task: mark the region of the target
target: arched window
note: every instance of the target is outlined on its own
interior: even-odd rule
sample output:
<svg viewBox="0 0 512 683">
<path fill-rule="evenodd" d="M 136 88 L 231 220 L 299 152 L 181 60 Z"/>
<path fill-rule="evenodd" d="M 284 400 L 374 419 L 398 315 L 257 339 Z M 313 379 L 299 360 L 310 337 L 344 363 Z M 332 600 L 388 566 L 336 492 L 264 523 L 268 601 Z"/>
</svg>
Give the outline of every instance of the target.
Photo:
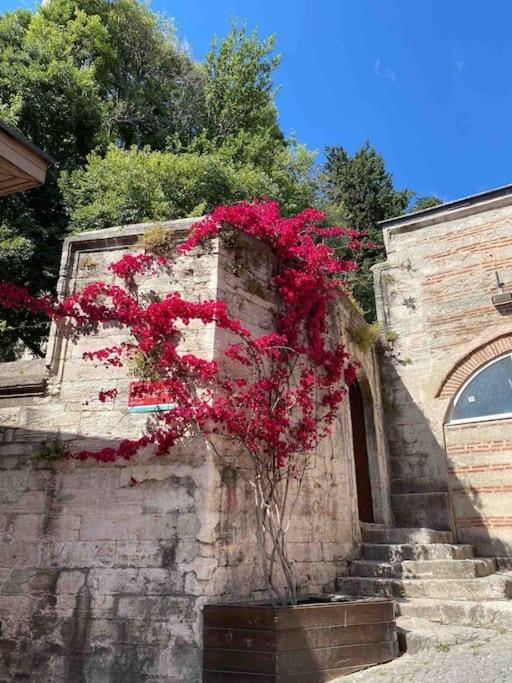
<svg viewBox="0 0 512 683">
<path fill-rule="evenodd" d="M 463 386 L 455 398 L 451 415 L 450 422 L 458 422 L 491 419 L 504 416 L 512 416 L 512 353 L 491 361 L 474 373 Z"/>
</svg>

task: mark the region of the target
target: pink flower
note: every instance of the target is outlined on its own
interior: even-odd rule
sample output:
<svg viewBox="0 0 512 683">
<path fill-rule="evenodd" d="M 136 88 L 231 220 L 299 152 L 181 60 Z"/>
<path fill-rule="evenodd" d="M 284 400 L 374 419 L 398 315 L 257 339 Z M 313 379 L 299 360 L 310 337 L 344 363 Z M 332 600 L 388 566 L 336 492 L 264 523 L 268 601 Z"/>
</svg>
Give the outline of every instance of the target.
<svg viewBox="0 0 512 683">
<path fill-rule="evenodd" d="M 280 299 L 273 332 L 256 337 L 230 314 L 223 300 L 188 301 L 178 292 L 170 292 L 161 300 L 148 302 L 138 299 L 135 275 L 150 277 L 170 265 L 167 259 L 146 254 L 126 254 L 108 268 L 124 282 L 124 286 L 95 281 L 60 302 L 46 296 L 35 297 L 20 286 L 0 282 L 0 306 L 16 308 L 66 320 L 72 332 L 79 336 L 89 334 L 97 324 L 113 324 L 128 332 L 132 341 L 84 353 L 83 358 L 119 368 L 137 352 L 153 365 L 163 395 L 173 397 L 173 408 L 156 415 L 157 425 L 138 439 L 124 439 L 120 444 L 92 452 L 67 453 L 65 457 L 83 460 L 91 457 L 101 462 L 130 459 L 142 448 L 153 445 L 160 456 L 194 430 L 205 435 L 219 433 L 234 438 L 250 455 L 267 459 L 272 468 L 288 465 L 297 453 L 313 452 L 320 440 L 328 434 L 349 385 L 355 381 L 357 363 L 349 361 L 345 347 L 333 345 L 328 333 L 328 306 L 347 291 L 342 275 L 355 269 L 353 261 L 339 259 L 323 239 L 345 237 L 348 249 L 359 248 L 367 234 L 341 227 L 319 227 L 325 216 L 316 209 L 308 209 L 292 217 L 282 217 L 277 202 L 265 200 L 221 206 L 192 226 L 189 237 L 177 250 L 182 255 L 228 228 L 264 243 L 271 251 L 278 267 L 271 283 Z M 193 322 L 227 329 L 235 338 L 219 362 L 179 351 L 180 334 Z M 118 396 L 116 388 L 99 392 L 101 403 Z M 144 381 L 135 390 L 144 393 Z"/>
</svg>

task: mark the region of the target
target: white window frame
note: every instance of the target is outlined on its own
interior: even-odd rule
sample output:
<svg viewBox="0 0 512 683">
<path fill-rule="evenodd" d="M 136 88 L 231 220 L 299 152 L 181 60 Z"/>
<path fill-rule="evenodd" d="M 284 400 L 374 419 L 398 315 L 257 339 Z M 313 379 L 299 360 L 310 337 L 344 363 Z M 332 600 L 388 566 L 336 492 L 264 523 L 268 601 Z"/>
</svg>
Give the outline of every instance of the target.
<svg viewBox="0 0 512 683">
<path fill-rule="evenodd" d="M 490 360 L 473 373 L 464 383 L 457 393 L 452 402 L 450 413 L 450 417 L 447 423 L 447 425 L 489 421 L 512 418 L 512 412 L 491 414 L 482 416 L 466 418 L 452 419 L 452 416 L 455 411 L 458 402 L 461 395 L 469 384 L 482 372 L 492 365 L 502 360 L 506 357 L 510 357 L 512 363 L 512 352 L 506 352 L 499 356 Z"/>
</svg>

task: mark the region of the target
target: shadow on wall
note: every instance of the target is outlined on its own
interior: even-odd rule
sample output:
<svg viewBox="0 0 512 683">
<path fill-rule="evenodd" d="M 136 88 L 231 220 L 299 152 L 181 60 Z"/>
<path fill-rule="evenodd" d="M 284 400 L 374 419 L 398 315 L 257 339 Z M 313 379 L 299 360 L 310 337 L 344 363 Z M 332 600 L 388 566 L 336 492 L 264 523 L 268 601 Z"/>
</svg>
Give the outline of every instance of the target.
<svg viewBox="0 0 512 683">
<path fill-rule="evenodd" d="M 361 394 L 364 431 L 365 451 L 366 459 L 369 471 L 372 519 L 364 519 L 360 513 L 359 521 L 371 521 L 388 526 L 393 526 L 390 497 L 390 484 L 389 457 L 385 432 L 385 424 L 382 405 L 381 385 L 378 383 L 379 394 L 374 393 L 365 369 L 361 368 L 358 372 L 357 379 Z M 351 406 L 352 435 L 354 460 L 356 467 L 356 483 L 359 488 L 357 466 L 358 453 L 354 441 L 354 426 L 353 422 L 356 416 Z"/>
<path fill-rule="evenodd" d="M 510 531 L 511 526 L 509 521 L 503 524 L 492 522 L 484 512 L 486 505 L 485 496 L 476 487 L 469 485 L 462 479 L 454 477 L 451 484 L 453 493 L 455 511 L 461 505 L 471 520 L 456 518 L 457 538 L 460 543 L 469 544 L 476 547 L 476 555 L 484 557 L 498 557 L 498 568 L 512 568 L 512 543 L 510 539 L 501 538 L 503 530 Z"/>
<path fill-rule="evenodd" d="M 476 545 L 479 555 L 486 556 L 508 557 L 512 555 L 512 482 L 511 478 L 512 466 L 512 420 L 507 418 L 461 424 L 446 424 L 444 428 L 447 452 L 449 478 L 456 520 L 458 537 L 461 542 Z M 510 561 L 503 564 L 509 565 Z"/>
<path fill-rule="evenodd" d="M 445 451 L 432 429 L 420 406 L 414 401 L 393 364 L 389 359 L 383 359 L 384 395 L 387 434 L 390 457 L 391 483 L 391 500 L 396 525 L 400 527 L 415 527 L 420 526 L 441 530 L 453 530 L 453 523 L 448 488 L 448 476 Z"/>
<path fill-rule="evenodd" d="M 392 504 L 396 524 L 400 527 L 423 526 L 435 529 L 455 531 L 458 542 L 475 545 L 478 556 L 512 556 L 512 480 L 508 483 L 512 467 L 512 420 L 495 420 L 491 422 L 476 422 L 463 425 L 443 425 L 444 411 L 439 415 L 438 438 L 429 422 L 404 385 L 396 369 L 390 362 L 386 362 L 384 371 L 387 433 L 390 453 Z"/>
<path fill-rule="evenodd" d="M 44 463 L 36 457 L 41 442 L 56 445 L 57 435 L 27 430 L 1 429 L 0 436 L 1 497 L 0 588 L 0 670 L 12 680 L 72 681 L 76 683 L 102 680 L 136 682 L 147 679 L 197 682 L 200 678 L 199 600 L 196 573 L 186 568 L 202 554 L 197 537 L 198 527 L 196 482 L 192 476 L 172 474 L 177 470 L 171 455 L 138 466 L 67 462 Z M 75 440 L 75 434 L 61 433 L 64 442 Z M 195 464 L 199 467 L 201 459 L 196 443 Z M 206 556 L 202 561 L 203 572 L 208 570 Z M 98 440 L 91 440 L 90 448 L 97 448 Z M 135 486 L 135 477 L 146 477 Z M 82 436 L 81 447 L 88 447 Z"/>
</svg>

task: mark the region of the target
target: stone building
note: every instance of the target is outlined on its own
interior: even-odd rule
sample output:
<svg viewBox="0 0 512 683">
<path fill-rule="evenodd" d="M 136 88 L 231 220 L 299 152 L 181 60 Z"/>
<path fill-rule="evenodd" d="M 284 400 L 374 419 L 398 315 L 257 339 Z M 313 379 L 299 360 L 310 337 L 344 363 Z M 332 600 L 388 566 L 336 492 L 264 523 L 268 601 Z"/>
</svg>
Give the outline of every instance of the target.
<svg viewBox="0 0 512 683">
<path fill-rule="evenodd" d="M 387 261 L 374 267 L 380 324 L 395 340 L 383 366 L 392 480 L 392 507 L 397 525 L 423 526 L 454 531 L 460 542 L 475 544 L 480 555 L 510 556 L 512 552 L 512 185 L 383 222 Z"/>
<path fill-rule="evenodd" d="M 376 299 L 381 332 L 384 342 L 380 365 L 391 483 L 391 505 L 394 528 L 363 527 L 359 558 L 349 562 L 349 576 L 338 578 L 338 590 L 355 595 L 386 595 L 394 597 L 401 637 L 412 647 L 430 639 L 432 647 L 452 635 L 447 625 L 512 629 L 512 524 L 511 507 L 512 439 L 511 435 L 512 397 L 512 185 L 397 218 L 382 223 L 387 259 L 374 267 Z"/>
<path fill-rule="evenodd" d="M 343 341 L 359 364 L 358 381 L 341 408 L 333 433 L 313 457 L 289 543 L 301 589 L 308 594 L 337 590 L 356 595 L 396 596 L 399 613 L 439 621 L 512 628 L 512 578 L 495 570 L 510 565 L 512 538 L 511 494 L 512 344 L 512 190 L 510 186 L 384 222 L 387 260 L 373 269 L 383 344 L 371 346 L 368 325 L 347 298 L 331 311 L 329 334 L 334 342 Z M 63 327 L 52 325 L 46 359 L 0 364 L 0 681 L 195 683 L 200 680 L 202 607 L 207 603 L 265 596 L 256 543 L 252 493 L 225 453 L 216 453 L 204 439 L 191 439 L 158 458 L 145 451 L 131 461 L 104 465 L 91 461 L 40 461 L 41 447 L 58 454 L 61 442 L 71 450 L 94 449 L 142 434 L 148 415 L 128 411 L 129 374 L 125 368 L 105 368 L 83 360 L 83 353 L 125 340 L 119 329 L 105 325 L 81 341 L 68 338 Z M 275 303 L 270 281 L 272 258 L 261 243 L 242 237 L 235 246 L 215 238 L 210 248 L 178 257 L 172 274 L 145 281 L 143 289 L 160 293 L 176 290 L 193 300 L 224 298 L 232 315 L 255 332 L 271 330 Z M 141 224 L 83 233 L 65 241 L 58 289 L 64 296 L 92 281 L 114 279 L 107 265 L 125 253 L 141 251 L 140 239 L 153 225 Z M 210 359 L 219 357 L 229 340 L 215 325 L 192 327 L 183 336 L 181 348 Z M 192 219 L 162 223 L 174 243 L 184 240 Z M 97 391 L 115 386 L 118 392 L 114 402 L 100 404 Z"/>
<path fill-rule="evenodd" d="M 255 538 L 252 494 L 242 477 L 202 439 L 190 440 L 159 459 L 146 453 L 127 463 L 106 464 L 70 461 L 41 462 L 37 456 L 43 443 L 50 449 L 61 441 L 71 450 L 92 449 L 142 434 L 147 415 L 127 411 L 129 377 L 125 368 L 105 368 L 83 360 L 82 352 L 118 343 L 124 338 L 118 329 L 106 326 L 81 341 L 68 339 L 57 325 L 52 326 L 46 360 L 9 362 L 0 366 L 0 521 L 1 527 L 0 562 L 1 680 L 84 681 L 194 683 L 200 679 L 201 607 L 206 603 L 261 596 L 264 590 Z M 364 320 L 347 299 L 332 314 L 330 334 L 344 341 L 361 364 L 358 384 L 342 407 L 334 432 L 313 457 L 289 543 L 301 589 L 309 594 L 334 590 L 336 579 L 347 572 L 347 560 L 356 554 L 361 540 L 359 518 L 390 526 L 389 474 L 376 349 L 361 349 L 350 332 L 364 328 Z M 261 243 L 246 238 L 233 248 L 217 238 L 210 249 L 177 258 L 172 276 L 149 280 L 144 286 L 158 292 L 177 290 L 194 300 L 224 298 L 232 314 L 253 330 L 271 330 L 274 299 L 269 287 L 271 258 Z M 113 279 L 106 266 L 128 250 L 140 250 L 138 239 L 151 225 L 133 225 L 85 233 L 65 241 L 58 292 L 66 295 L 92 281 Z M 217 357 L 226 344 L 225 332 L 212 325 L 189 329 L 183 337 L 183 348 L 209 359 Z M 192 220 L 163 223 L 176 242 L 184 239 Z M 98 402 L 98 390 L 115 386 L 119 392 L 113 403 Z"/>
</svg>

